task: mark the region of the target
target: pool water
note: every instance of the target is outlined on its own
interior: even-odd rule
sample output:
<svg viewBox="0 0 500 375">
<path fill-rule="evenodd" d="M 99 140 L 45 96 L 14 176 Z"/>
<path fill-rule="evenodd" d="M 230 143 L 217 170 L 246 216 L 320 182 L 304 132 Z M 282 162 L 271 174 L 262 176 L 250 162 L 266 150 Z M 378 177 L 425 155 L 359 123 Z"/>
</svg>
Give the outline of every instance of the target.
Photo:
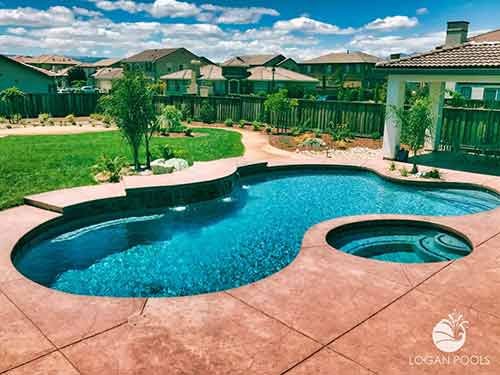
<svg viewBox="0 0 500 375">
<path fill-rule="evenodd" d="M 426 226 L 421 223 L 392 221 L 390 222 L 381 221 L 377 222 L 361 223 L 356 225 L 341 227 L 329 233 L 326 241 L 335 248 L 352 255 L 377 260 L 400 263 L 424 263 L 448 261 L 468 255 L 472 250 L 469 243 L 455 234 L 434 226 Z"/>
<path fill-rule="evenodd" d="M 57 228 L 57 232 L 50 233 L 19 250 L 14 257 L 15 266 L 28 278 L 52 288 L 76 294 L 103 296 L 140 297 L 192 295 L 229 289 L 253 282 L 277 272 L 292 262 L 299 252 L 302 239 L 307 229 L 317 223 L 333 218 L 352 215 L 370 214 L 463 215 L 497 208 L 500 202 L 496 195 L 479 190 L 421 188 L 389 182 L 369 172 L 332 170 L 328 171 L 303 170 L 295 172 L 274 172 L 241 178 L 238 186 L 231 195 L 214 200 L 182 207 L 165 208 L 151 212 L 129 213 L 79 225 L 79 227 Z"/>
</svg>

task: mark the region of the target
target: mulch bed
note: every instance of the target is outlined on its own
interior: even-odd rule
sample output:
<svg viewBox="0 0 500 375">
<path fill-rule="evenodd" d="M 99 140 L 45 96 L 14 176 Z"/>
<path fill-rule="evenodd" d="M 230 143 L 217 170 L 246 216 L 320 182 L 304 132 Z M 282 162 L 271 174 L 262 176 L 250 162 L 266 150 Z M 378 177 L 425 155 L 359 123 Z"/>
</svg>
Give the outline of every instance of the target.
<svg viewBox="0 0 500 375">
<path fill-rule="evenodd" d="M 380 149 L 382 146 L 382 139 L 376 139 L 356 137 L 340 144 L 332 139 L 331 135 L 327 134 L 323 134 L 321 139 L 325 142 L 326 146 L 319 149 L 334 148 L 339 148 L 339 146 L 343 149 L 357 148 L 357 147 L 373 149 Z M 282 135 L 277 135 L 275 134 L 270 136 L 270 144 L 274 147 L 287 151 L 294 151 L 301 148 L 299 145 L 307 138 L 314 138 L 314 133 L 306 133 L 300 136 Z"/>
</svg>

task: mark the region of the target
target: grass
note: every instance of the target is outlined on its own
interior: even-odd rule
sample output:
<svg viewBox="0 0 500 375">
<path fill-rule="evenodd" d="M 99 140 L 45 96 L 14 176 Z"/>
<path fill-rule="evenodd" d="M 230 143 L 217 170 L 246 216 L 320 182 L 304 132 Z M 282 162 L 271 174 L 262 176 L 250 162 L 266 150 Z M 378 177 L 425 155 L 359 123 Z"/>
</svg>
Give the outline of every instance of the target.
<svg viewBox="0 0 500 375">
<path fill-rule="evenodd" d="M 96 184 L 91 173 L 91 167 L 102 154 L 113 156 L 123 155 L 132 161 L 130 150 L 123 140 L 120 132 L 104 132 L 69 135 L 10 136 L 0 139 L 0 210 L 22 204 L 24 196 L 58 189 Z M 171 144 L 177 149 L 181 149 L 190 153 L 195 161 L 206 161 L 243 155 L 244 150 L 240 133 L 214 129 L 194 129 L 198 133 L 206 133 L 207 136 L 192 138 L 153 138 L 152 145 L 163 144 Z"/>
</svg>

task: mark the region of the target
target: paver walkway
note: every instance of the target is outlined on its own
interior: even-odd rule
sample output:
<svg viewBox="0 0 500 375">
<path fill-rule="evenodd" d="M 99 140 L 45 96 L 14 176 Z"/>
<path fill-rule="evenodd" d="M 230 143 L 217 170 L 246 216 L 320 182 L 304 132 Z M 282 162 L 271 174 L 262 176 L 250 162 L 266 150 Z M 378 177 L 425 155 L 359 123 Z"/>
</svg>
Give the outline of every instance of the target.
<svg viewBox="0 0 500 375">
<path fill-rule="evenodd" d="M 27 205 L 0 212 L 0 373 L 18 374 L 200 374 L 289 374 L 294 375 L 343 374 L 500 374 L 500 209 L 464 217 L 421 217 L 417 218 L 450 227 L 465 234 L 476 247 L 472 255 L 454 262 L 414 265 L 404 265 L 373 261 L 347 255 L 328 246 L 324 238 L 331 229 L 362 218 L 344 218 L 317 224 L 305 235 L 300 253 L 294 262 L 278 273 L 252 284 L 223 292 L 180 298 L 99 298 L 65 294 L 35 284 L 18 273 L 11 264 L 10 253 L 17 240 L 34 227 L 61 216 L 56 210 L 88 200 L 122 196 L 125 188 L 159 183 L 162 177 L 154 176 L 141 180 L 126 180 L 123 185 L 106 185 L 41 194 L 32 198 L 33 202 L 45 203 L 52 211 Z M 330 160 L 313 159 L 267 147 L 265 135 L 245 131 L 243 140 L 247 148 L 245 157 L 198 164 L 180 174 L 163 177 L 162 183 L 193 180 L 229 173 L 247 161 L 270 160 L 274 163 L 334 163 Z M 449 354 L 438 351 L 432 340 L 432 327 L 456 310 L 468 320 L 466 343 L 458 352 Z M 448 181 L 469 182 L 500 190 L 500 178 L 445 170 Z M 387 171 L 387 163 L 380 160 L 366 161 L 334 161 L 369 168 L 392 179 L 398 176 Z M 371 215 L 363 220 L 402 218 L 398 216 Z"/>
</svg>

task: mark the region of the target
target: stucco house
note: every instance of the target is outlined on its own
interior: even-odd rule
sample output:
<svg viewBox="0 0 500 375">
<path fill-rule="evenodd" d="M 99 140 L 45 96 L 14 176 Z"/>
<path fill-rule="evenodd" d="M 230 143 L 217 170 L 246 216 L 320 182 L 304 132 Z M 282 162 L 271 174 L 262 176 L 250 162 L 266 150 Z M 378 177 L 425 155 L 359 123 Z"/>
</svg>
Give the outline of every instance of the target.
<svg viewBox="0 0 500 375">
<path fill-rule="evenodd" d="M 266 66 L 276 66 L 288 58 L 280 54 L 258 54 L 256 55 L 241 55 L 233 57 L 224 62 L 222 66 L 240 65 L 244 65 L 249 67 Z"/>
<path fill-rule="evenodd" d="M 114 81 L 123 78 L 123 68 L 117 68 L 109 67 L 107 68 L 102 68 L 92 75 L 95 83 L 95 87 L 99 89 L 102 92 L 107 93 L 112 89 Z"/>
<path fill-rule="evenodd" d="M 60 75 L 54 72 L 32 66 L 21 62 L 15 59 L 0 54 L 0 91 L 12 87 L 16 87 L 26 93 L 53 93 L 57 92 L 57 81 Z"/>
<path fill-rule="evenodd" d="M 337 81 L 341 80 L 346 88 L 362 87 L 373 88 L 376 84 L 384 81 L 384 76 L 380 72 L 374 71 L 375 65 L 383 60 L 375 56 L 360 52 L 352 51 L 348 51 L 344 53 L 332 53 L 301 62 L 300 64 L 302 73 L 315 77 L 320 81 L 320 88 L 336 87 Z"/>
<path fill-rule="evenodd" d="M 243 78 L 228 77 L 224 72 L 224 67 L 213 65 L 207 65 L 197 68 L 196 66 L 180 71 L 162 76 L 161 78 L 166 84 L 166 93 L 179 95 L 190 94 L 206 96 L 213 95 L 246 94 L 269 93 L 280 89 L 285 88 L 291 91 L 306 91 L 313 90 L 318 83 L 317 79 L 286 69 L 279 67 L 258 66 L 245 68 L 245 73 Z"/>
<path fill-rule="evenodd" d="M 200 60 L 200 58 L 191 52 L 184 48 L 166 48 L 164 49 L 155 49 L 147 50 L 120 61 L 125 69 L 129 69 L 137 71 L 141 71 L 149 78 L 156 81 L 163 75 L 183 70 L 190 66 L 192 60 Z"/>
</svg>

